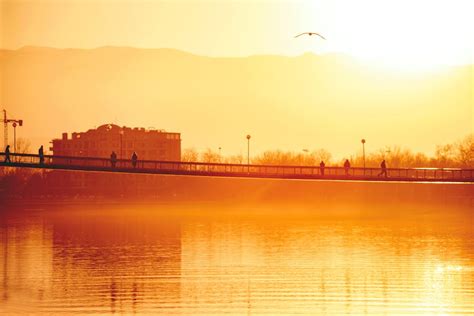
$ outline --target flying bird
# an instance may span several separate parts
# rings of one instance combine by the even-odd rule
[[[302,33],[294,37],[296,38],[303,35],[310,35],[308,36],[316,35],[320,37],[325,40],[327,39],[321,35],[321,34],[313,32],[306,32]]]

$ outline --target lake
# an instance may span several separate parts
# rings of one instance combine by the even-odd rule
[[[44,201],[3,206],[1,213],[0,242],[0,313],[67,314],[125,314],[200,315],[221,314],[252,315],[269,314],[346,315],[363,314],[390,315],[472,315],[474,311],[474,243],[473,214],[470,205],[444,204],[440,207],[401,204],[393,207],[358,205],[346,205],[328,211],[316,205],[271,204],[201,203],[51,203]]]

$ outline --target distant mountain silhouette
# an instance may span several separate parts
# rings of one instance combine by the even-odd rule
[[[309,53],[295,57],[269,55],[240,58],[215,58],[199,56],[172,49],[141,49],[125,47],[103,47],[95,49],[57,49],[41,47],[24,47],[17,50],[0,50],[0,105],[25,121],[25,126],[18,130],[19,137],[34,135],[33,145],[61,135],[63,131],[82,131],[107,122],[116,122],[121,125],[163,128],[172,131],[182,132],[183,147],[223,147],[223,153],[246,152],[245,134],[252,133],[252,150],[279,148],[293,150],[324,147],[337,154],[351,153],[360,148],[360,137],[368,138],[368,149],[375,149],[385,145],[398,144],[425,151],[433,149],[434,144],[452,141],[473,131],[473,66],[452,67],[425,73],[392,72],[365,65],[345,55],[333,54],[320,56]]]

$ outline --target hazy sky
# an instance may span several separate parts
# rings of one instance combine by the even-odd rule
[[[169,1],[133,0],[0,0],[2,4],[1,23],[1,47],[15,49],[28,45],[59,47],[93,48],[108,45],[154,48],[175,48],[198,54],[212,56],[239,56],[257,54],[273,54],[296,55],[306,51],[323,52],[338,51],[399,68],[429,67],[442,64],[455,64],[472,62],[474,39],[474,1],[470,0],[313,0],[288,0],[284,1],[256,0],[175,0]],[[316,31],[326,35],[328,42],[314,37],[293,39],[294,35],[306,31]]]
[[[390,106],[386,105],[392,102],[390,81],[363,86],[368,91],[364,97],[383,96],[380,107],[364,113],[366,117],[363,136],[373,139],[373,145],[408,144],[414,149],[426,151],[438,144],[453,141],[473,131],[474,110],[472,89],[465,87],[473,84],[473,76],[466,75],[461,83],[448,76],[436,82],[431,78],[449,68],[440,66],[474,63],[474,0],[287,0],[283,1],[257,0],[168,0],[0,0],[0,48],[16,49],[26,46],[43,46],[61,48],[93,48],[105,46],[127,46],[143,48],[172,48],[207,56],[245,56],[259,54],[300,55],[309,51],[318,53],[339,52],[361,59],[368,65],[388,67],[388,79],[393,71],[401,72],[415,83],[426,83],[426,89],[401,96],[406,101]],[[27,69],[23,61],[8,65],[10,79],[0,76],[0,80],[23,79],[8,91],[4,83],[0,92],[0,106],[31,122],[21,130],[29,138],[44,132],[41,142],[59,136],[61,131],[86,130],[94,125],[91,116],[98,124],[113,121],[117,116],[119,105],[112,112],[100,109],[97,105],[104,103],[104,109],[122,103],[115,90],[108,95],[103,88],[116,84],[113,71],[103,71],[104,76],[113,81],[99,81],[100,91],[90,99],[74,90],[77,82],[63,88],[63,81],[76,80],[69,72],[64,78],[59,76],[66,68],[38,70],[42,66],[30,60]],[[52,91],[47,104],[56,107],[61,114],[61,122],[70,114],[72,123],[51,124],[45,129],[36,112],[36,100],[46,95],[35,90],[37,78],[31,75],[34,69],[41,80],[62,78],[57,88],[49,80],[43,89]],[[147,78],[153,75],[141,60],[134,60],[139,71],[121,79],[132,80],[123,90],[132,89],[127,93],[148,96],[140,103],[135,100],[137,109],[153,111],[152,103],[156,101],[135,86],[142,81],[154,86],[159,78]],[[304,105],[303,117],[288,120],[289,128],[301,127],[301,119],[310,119],[307,113],[321,110],[338,100],[338,93],[316,107],[308,104],[312,99],[304,93],[280,111],[286,111],[288,117],[299,114],[293,108]],[[406,109],[410,105],[414,113],[419,113],[425,129],[436,128],[445,140],[432,133],[430,140],[399,134],[398,129],[414,116],[405,117]],[[336,89],[344,80],[332,67],[324,81],[318,81],[319,68],[315,67],[302,79],[303,70],[294,76],[308,86],[323,89],[328,77],[337,78],[330,88]],[[125,102],[119,118],[121,124],[132,126],[150,126],[153,115],[143,115],[133,120],[135,108],[131,109]],[[185,137],[184,147],[216,147],[224,141],[217,138],[204,142],[211,133],[212,120],[197,138]],[[271,79],[284,81],[285,73],[269,77],[261,76],[262,82],[248,83],[253,78],[249,74],[236,72],[246,76],[235,90],[253,87],[259,92]],[[289,104],[286,99],[279,99],[272,89],[261,103],[246,101],[225,111],[232,113],[246,106],[257,107],[263,104]],[[170,112],[166,122],[176,121],[171,130],[182,131],[184,135],[192,135],[201,127],[183,123],[179,115]],[[249,131],[272,134],[282,130],[278,124],[263,126],[256,120],[254,125],[249,124],[239,135],[244,135]],[[90,102],[91,114],[74,113],[67,106],[79,101]],[[438,100],[443,111],[430,109],[430,100],[442,94],[437,87],[442,85],[449,87],[444,100]],[[237,130],[230,127],[235,116],[220,121],[226,132],[222,134],[223,139]],[[264,141],[275,148],[288,148],[288,142],[277,142],[279,137],[270,136]],[[315,37],[293,38],[296,34],[309,31],[320,32],[328,41]],[[310,142],[314,128],[308,123],[307,129],[301,132],[306,137],[299,148]],[[393,112],[387,119],[372,122],[374,110],[378,113]],[[162,104],[174,104],[183,93],[178,84],[178,91]],[[351,100],[348,109],[357,112],[368,105]],[[332,124],[324,135],[338,134],[338,124]],[[347,87],[354,95],[361,94],[355,81]],[[231,104],[235,100],[228,94],[223,97],[222,104]],[[445,131],[444,119],[458,126]],[[234,79],[229,76],[216,83],[224,85]],[[25,83],[28,79],[33,86],[25,92]],[[53,58],[50,67],[59,66],[59,61]],[[262,68],[269,66],[268,60],[258,65]],[[106,62],[96,62],[92,71]],[[199,103],[188,102],[190,110]],[[213,92],[208,98],[219,97]],[[340,141],[341,149],[348,144]],[[185,67],[181,73],[189,76]],[[85,79],[78,84],[88,85]],[[393,129],[381,133],[385,127]],[[392,128],[393,122],[398,122],[398,126]],[[349,128],[344,135],[351,135]],[[423,96],[424,103],[417,102]],[[258,74],[260,69],[251,69]],[[286,95],[284,90],[277,95]],[[199,102],[208,102],[204,97]],[[334,136],[328,142],[334,143]],[[236,145],[233,154],[239,150]],[[330,145],[320,144],[330,149]]]

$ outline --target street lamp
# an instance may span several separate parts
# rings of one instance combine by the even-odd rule
[[[123,159],[122,153],[123,145],[123,137],[124,133],[123,129],[119,132],[120,136],[120,159]]]
[[[220,163],[222,159],[221,156],[221,149],[223,148],[219,147],[218,146],[219,154],[219,161]]]
[[[361,141],[363,149],[363,168],[365,169],[366,167],[365,152],[365,145],[366,141],[367,140],[363,139]],[[364,171],[365,174],[365,170]]]
[[[17,153],[16,142],[16,131],[17,123],[20,128],[23,124],[23,120],[13,120],[13,124],[12,124],[14,128],[14,152]]]
[[[16,128],[17,124],[15,123],[12,124],[12,125],[14,129],[14,152],[17,153],[16,144]]]
[[[251,135],[247,135],[246,137],[248,142],[248,156],[247,163],[249,166],[250,162],[250,143]]]

